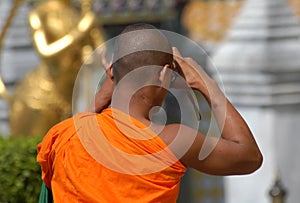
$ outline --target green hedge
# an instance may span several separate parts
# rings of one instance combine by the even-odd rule
[[[39,165],[36,161],[37,149],[37,144],[41,141],[42,137],[13,137],[5,138],[0,135],[0,203],[30,203],[34,203],[38,202],[38,200],[41,184],[41,174]]]

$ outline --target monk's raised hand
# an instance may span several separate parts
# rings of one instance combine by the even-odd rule
[[[106,53],[105,49],[101,49],[103,50],[100,50],[100,54],[102,65],[105,68],[106,72],[106,77],[104,82],[103,83],[103,84],[96,94],[95,93],[94,101],[90,108],[89,108],[91,112],[99,113],[110,105],[111,100],[114,89],[114,83],[113,78],[112,67],[113,55],[112,57],[110,61],[111,62],[107,62],[106,57]]]
[[[194,89],[198,89],[203,93],[207,93],[208,91],[208,86],[213,83],[214,83],[213,79],[209,77],[205,71],[204,71],[200,65],[191,58],[187,57],[182,57],[181,53],[179,51],[176,47],[173,47],[173,54],[175,66],[175,70],[183,77],[184,77],[186,81],[190,86],[190,87]]]

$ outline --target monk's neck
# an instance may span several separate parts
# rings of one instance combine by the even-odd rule
[[[152,106],[140,100],[138,100],[132,99],[129,103],[129,107],[127,103],[122,103],[120,102],[119,105],[115,104],[111,106],[114,108],[116,108],[131,116],[145,124],[146,124],[151,121],[150,120],[149,117],[149,113],[152,108]],[[123,101],[122,100],[121,98],[117,100],[119,101]]]
[[[117,89],[114,93],[114,95],[112,101],[112,107],[120,110],[126,113],[140,121],[145,123],[150,122],[149,113],[151,112],[152,108],[158,105],[157,102],[151,93],[152,92],[143,91],[139,91],[135,92],[132,96],[130,89],[130,86],[122,86]]]

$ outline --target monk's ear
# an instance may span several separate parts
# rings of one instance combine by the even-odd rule
[[[107,68],[106,72],[108,76],[112,79],[114,78],[113,75],[113,69],[112,64]]]

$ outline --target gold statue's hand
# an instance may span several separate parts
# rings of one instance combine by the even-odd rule
[[[47,41],[46,32],[44,29],[38,14],[36,12],[32,12],[29,17],[30,24],[33,30],[33,37],[37,50],[41,56],[47,58],[52,57],[60,53],[64,50],[68,48],[81,39],[85,36],[87,32],[89,32],[92,27],[93,27],[95,20],[95,15],[91,12],[87,12],[82,18],[79,22],[74,29],[73,29],[67,34],[53,42],[50,43]]]
[[[87,12],[83,17],[78,24],[77,29],[81,32],[85,32],[87,31],[94,25],[96,17],[95,17],[94,13],[90,12]]]
[[[70,35],[73,39],[73,41],[75,41],[79,40],[86,35],[86,33],[90,31],[92,28],[94,26],[96,17],[95,16],[92,12],[87,12],[82,18],[74,29],[72,29],[68,35]]]

